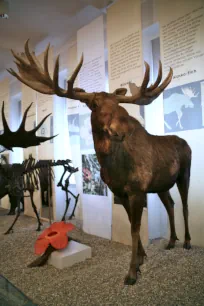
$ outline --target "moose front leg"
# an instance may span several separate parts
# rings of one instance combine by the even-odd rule
[[[139,235],[138,248],[138,254],[137,252],[138,260],[138,264],[136,268],[136,271],[141,273],[140,268],[140,264],[141,266],[144,262],[144,258],[147,257],[147,256],[143,247],[142,242],[140,237]],[[128,217],[128,218],[131,224],[131,212],[130,208],[129,201],[128,197],[120,197],[120,200],[127,213]]]
[[[132,246],[132,254],[129,271],[128,274],[125,278],[124,283],[126,285],[132,285],[136,283],[137,277],[137,273],[139,270],[139,266],[141,263],[141,257],[138,253],[139,242],[141,244],[140,247],[142,246],[140,239],[140,234],[139,236],[140,231],[141,221],[143,209],[145,202],[145,193],[139,192],[137,194],[129,196],[130,214],[131,220],[131,224]],[[142,258],[142,260],[144,256],[143,254]]]

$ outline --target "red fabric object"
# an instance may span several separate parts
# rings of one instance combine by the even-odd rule
[[[68,242],[68,238],[67,233],[75,228],[73,224],[69,223],[66,223],[63,221],[59,222],[57,222],[53,223],[50,227],[44,230],[42,234],[39,235],[35,243],[35,254],[40,255],[44,253],[49,245],[51,245],[56,249],[63,249],[67,246]]]

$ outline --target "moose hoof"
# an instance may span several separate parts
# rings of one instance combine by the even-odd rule
[[[171,239],[168,244],[166,248],[164,249],[168,250],[173,249],[175,246],[175,241],[179,239],[174,240],[172,239]]]
[[[142,274],[139,266],[138,268],[137,266],[136,271],[137,273]]]
[[[191,246],[190,241],[185,241],[183,245],[183,248],[189,250],[191,249]]]
[[[169,243],[166,247],[165,249],[168,250],[170,250],[174,248],[175,246],[175,244],[171,244]]]
[[[124,285],[134,285],[135,284],[137,279],[135,278],[133,278],[128,275],[127,275],[124,280]]]

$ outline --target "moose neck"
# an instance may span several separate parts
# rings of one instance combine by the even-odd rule
[[[150,135],[147,132],[137,119],[133,118],[133,117],[128,115],[127,121],[128,125],[124,127],[120,125],[119,133],[123,133],[124,135],[123,139],[119,140],[117,136],[111,137],[107,132],[103,130],[98,127],[97,120],[96,122],[93,113],[91,117],[92,129],[95,150],[100,163],[100,156],[107,155],[114,155],[119,149],[124,152],[124,150],[128,152],[134,145],[134,150],[140,150],[140,146],[142,141],[142,144],[148,146],[148,139]]]

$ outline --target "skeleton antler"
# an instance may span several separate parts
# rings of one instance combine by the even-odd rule
[[[44,63],[44,70],[39,63],[34,53],[31,55],[28,44],[29,40],[27,40],[25,44],[25,53],[19,55],[12,50],[12,53],[16,60],[15,62],[19,71],[18,75],[12,68],[7,71],[25,84],[38,92],[51,95],[55,94],[59,96],[82,101],[88,104],[90,102],[94,99],[94,93],[86,93],[83,89],[77,88],[73,88],[74,82],[83,64],[83,54],[80,61],[69,80],[67,90],[60,88],[58,84],[59,72],[59,56],[57,57],[54,70],[53,79],[51,79],[48,69],[48,60],[49,44],[45,50]],[[162,77],[162,65],[160,61],[159,66],[159,70],[157,79],[154,84],[149,87],[148,86],[150,74],[150,66],[145,62],[145,66],[146,68],[144,78],[141,86],[136,88],[136,93],[132,96],[125,96],[127,89],[123,88],[116,89],[114,93],[109,95],[114,95],[119,103],[132,103],[140,105],[145,105],[149,104],[162,93],[165,88],[167,87],[171,80],[173,75],[173,71],[171,68],[165,80],[160,84]]]
[[[0,145],[4,146],[7,150],[12,150],[13,147],[19,147],[26,148],[32,146],[37,146],[44,142],[53,138],[58,135],[47,137],[39,137],[35,135],[36,131],[41,127],[44,122],[50,115],[50,114],[45,117],[35,128],[29,131],[25,131],[25,124],[27,116],[27,114],[32,104],[25,110],[22,121],[17,131],[13,132],[10,129],[6,120],[4,110],[4,103],[3,101],[2,110],[2,119],[4,131],[2,135],[0,135]]]

